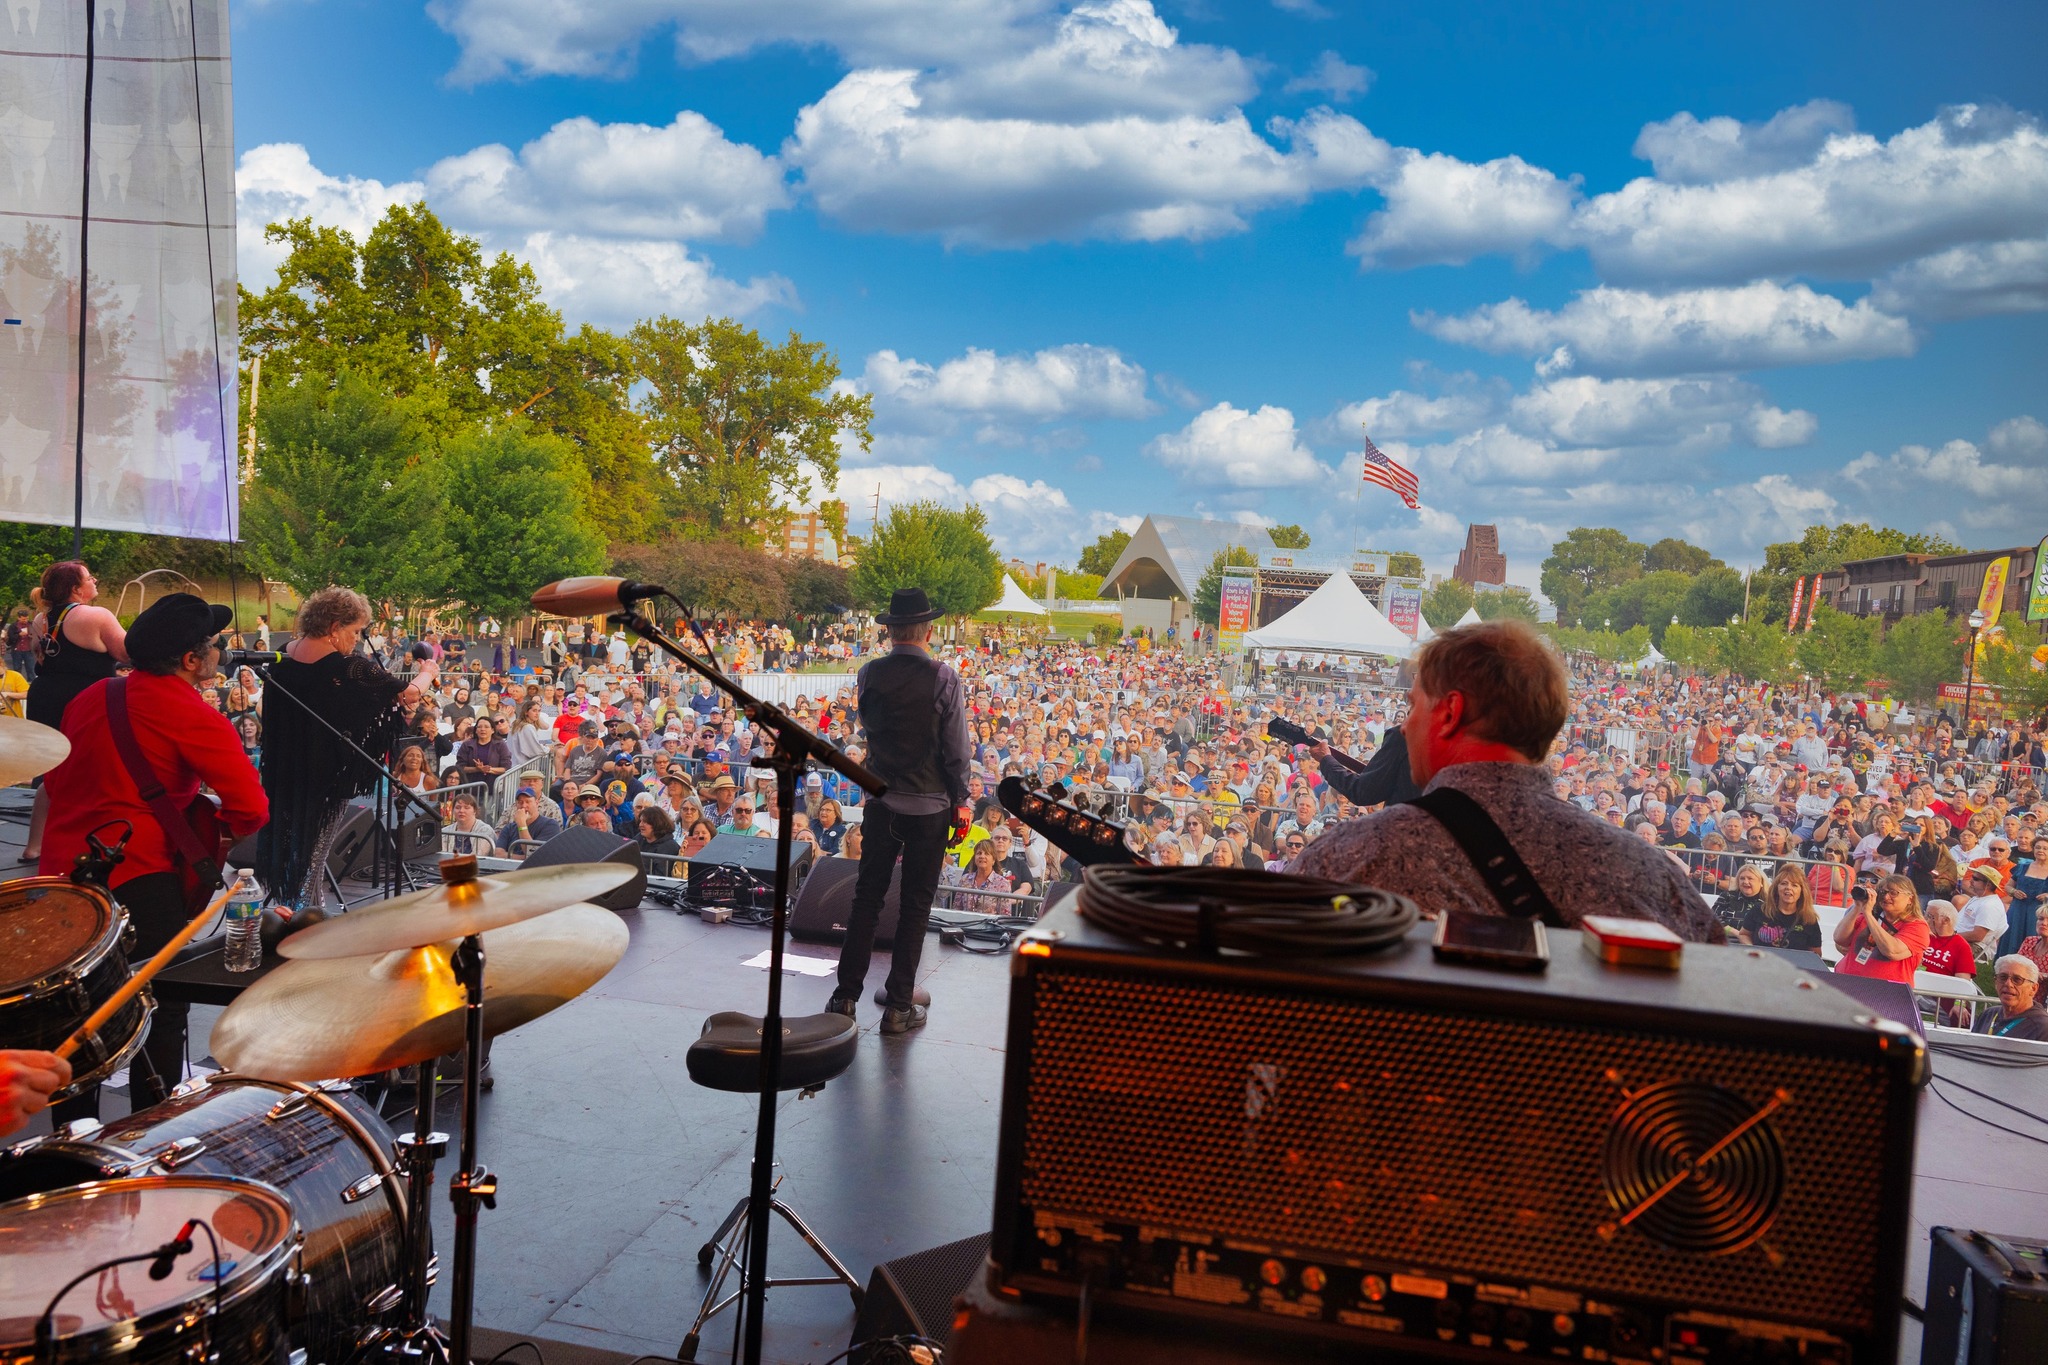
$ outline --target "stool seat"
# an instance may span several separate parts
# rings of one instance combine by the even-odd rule
[[[762,1018],[737,1012],[720,1012],[707,1018],[700,1036],[686,1051],[686,1066],[693,1082],[708,1088],[736,1093],[759,1094],[761,1087]],[[855,1021],[837,1013],[784,1017],[778,1089],[788,1091],[820,1085],[844,1073],[857,1054],[858,1036]]]

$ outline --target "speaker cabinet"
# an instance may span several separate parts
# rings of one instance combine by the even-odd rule
[[[790,908],[789,931],[792,938],[806,942],[839,943],[845,939],[860,862],[850,858],[825,858],[817,861]],[[899,917],[900,863],[892,870],[874,938],[876,947],[893,947]]]
[[[868,1344],[900,1336],[915,1336],[944,1347],[951,1338],[955,1303],[985,1264],[990,1238],[986,1232],[879,1264],[872,1271],[850,1342],[849,1360],[855,1365],[875,1365],[903,1358],[899,1355],[864,1349]]]
[[[581,826],[572,826],[532,851],[521,863],[522,868],[596,862],[616,863],[634,869],[633,879],[604,896],[592,898],[590,902],[618,912],[637,907],[646,893],[647,879],[637,843],[610,833]]]
[[[1100,932],[1068,900],[1020,940],[1014,961],[991,1261],[996,1292],[1073,1305],[1087,1285],[1096,1305],[1237,1325],[1265,1339],[1299,1332],[1456,1360],[1566,1355],[1583,1360],[1871,1362],[1894,1359],[1909,1215],[1917,1079],[1927,1058],[1911,1032],[1785,962],[1689,945],[1676,972],[1606,967],[1569,931],[1552,931],[1548,970],[1519,975],[1435,962],[1424,923],[1395,951],[1363,958],[1254,959],[1157,948]]]

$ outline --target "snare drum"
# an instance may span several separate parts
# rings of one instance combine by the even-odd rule
[[[50,876],[0,882],[0,1038],[10,1047],[48,1051],[56,1048],[128,980],[131,974],[123,942],[128,919],[103,890]],[[125,1066],[142,1044],[155,1003],[146,987],[72,1056],[74,1082],[51,1098],[59,1102],[105,1079]]]
[[[199,1359],[217,1365],[274,1365],[285,1356],[285,1321],[290,1275],[300,1238],[289,1200],[257,1182],[223,1177],[155,1176],[95,1183],[0,1204],[0,1361],[15,1365],[37,1362],[121,1361],[123,1365],[186,1365]],[[189,1219],[203,1219],[219,1241],[219,1264],[204,1231],[194,1230],[192,1251],[176,1258],[166,1279],[151,1279],[147,1262],[128,1263],[91,1274],[57,1297],[71,1279],[112,1258],[147,1254],[175,1237]],[[51,1350],[38,1351],[35,1327],[54,1297]]]
[[[304,1294],[291,1322],[291,1345],[307,1350],[309,1365],[341,1365],[364,1330],[375,1325],[395,1307],[403,1251],[406,1201],[402,1180],[390,1162],[394,1134],[373,1109],[337,1081],[321,1085],[267,1081],[223,1073],[182,1085],[167,1101],[101,1127],[84,1120],[53,1136],[32,1139],[0,1152],[0,1199],[12,1199],[86,1182],[148,1174],[203,1173],[254,1179],[287,1195],[303,1237]]]

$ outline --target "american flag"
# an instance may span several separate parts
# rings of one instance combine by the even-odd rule
[[[1377,484],[1397,494],[1408,508],[1418,510],[1420,506],[1418,498],[1419,486],[1415,477],[1410,471],[1387,456],[1374,445],[1368,435],[1364,439],[1363,464],[1362,476],[1364,481]]]

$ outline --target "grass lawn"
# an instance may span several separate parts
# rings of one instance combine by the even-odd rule
[[[1096,623],[1120,624],[1120,617],[1114,614],[1056,611],[1050,614],[1050,625],[1053,633],[1067,639],[1086,641]],[[1017,625],[1033,623],[1045,618],[979,612],[974,619],[984,624]]]

